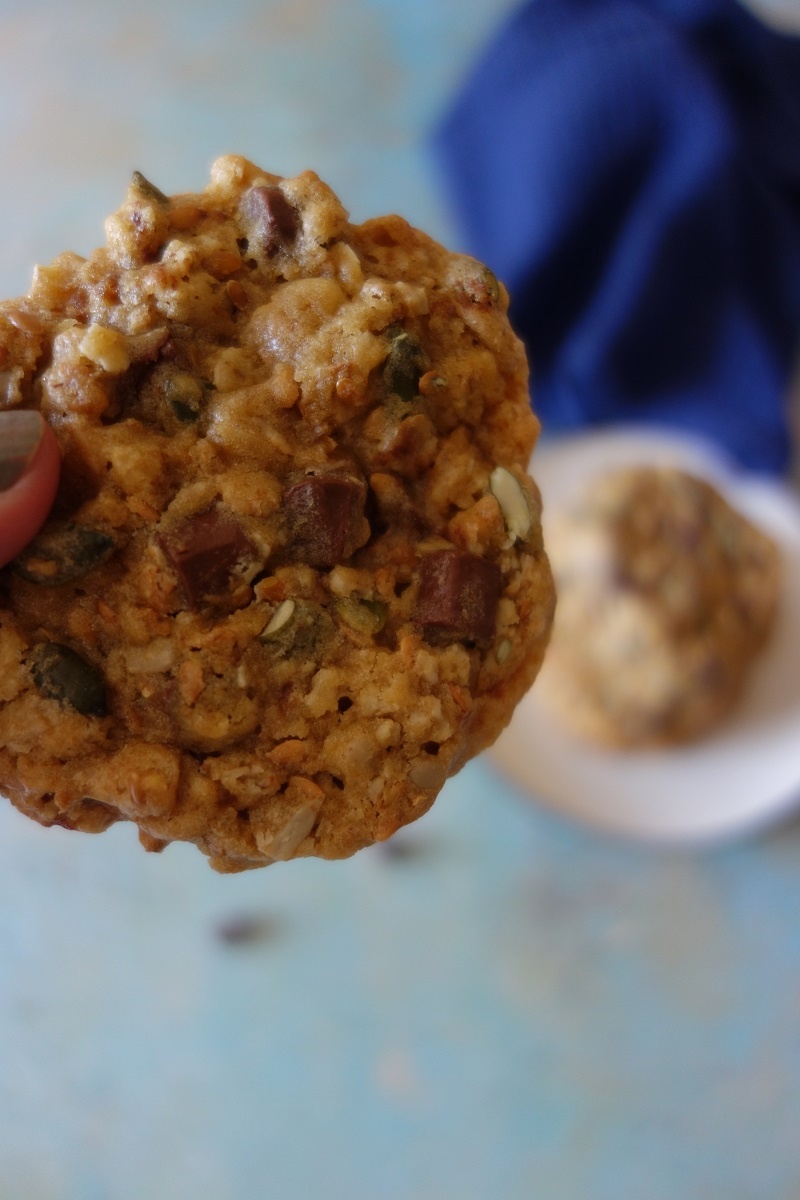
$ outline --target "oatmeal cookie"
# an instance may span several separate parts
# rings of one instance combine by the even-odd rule
[[[644,468],[616,471],[597,480],[575,507],[554,517],[547,530],[559,600],[552,644],[542,676],[540,696],[575,733],[598,743],[626,747],[681,743],[698,737],[717,725],[739,699],[751,666],[767,640],[775,617],[779,585],[779,554],[773,542],[740,514],[707,482],[675,469]]]
[[[496,737],[539,669],[553,613],[553,586],[541,539],[539,495],[525,470],[539,427],[530,410],[524,352],[507,322],[507,294],[487,268],[446,250],[395,215],[354,226],[330,189],[311,171],[286,180],[231,155],[217,160],[205,191],[168,198],[137,172],[123,206],[106,223],[107,244],[85,259],[70,253],[37,270],[27,297],[0,305],[0,398],[5,406],[38,408],[53,426],[63,453],[63,475],[55,509],[40,536],[0,577],[0,786],[18,808],[43,824],[98,832],[121,818],[137,823],[144,847],[156,851],[175,839],[194,842],[220,871],[236,871],[302,855],[344,857],[426,812],[447,777]]]

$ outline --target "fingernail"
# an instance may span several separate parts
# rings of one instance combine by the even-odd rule
[[[0,411],[0,491],[4,491],[11,487],[23,474],[31,462],[41,442],[44,431],[44,420],[38,412],[29,410]]]

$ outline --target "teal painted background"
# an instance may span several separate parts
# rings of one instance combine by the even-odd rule
[[[432,813],[398,840],[404,855],[369,850],[347,864],[299,863],[221,879],[187,846],[147,858],[127,827],[93,839],[39,828],[0,807],[0,1200],[672,1200],[798,1200],[800,1184],[800,829],[792,827],[700,854],[626,846],[568,826],[507,786],[482,759],[449,784]],[[455,241],[425,149],[425,137],[474,52],[510,4],[496,0],[311,0],[180,4],[14,3],[0,2],[0,292],[25,290],[32,265],[68,247],[88,252],[136,166],[167,191],[199,188],[218,152],[239,151],[284,174],[312,165],[335,186],[357,219],[392,208],[450,242]]]

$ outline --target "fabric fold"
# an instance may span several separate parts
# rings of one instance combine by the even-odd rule
[[[713,439],[747,467],[780,474],[789,463],[788,387],[800,339],[800,40],[773,32],[730,0],[530,0],[502,28],[471,71],[434,140],[447,194],[468,251],[485,261],[506,282],[512,297],[512,321],[530,349],[537,409],[547,432],[630,421],[675,425]]]

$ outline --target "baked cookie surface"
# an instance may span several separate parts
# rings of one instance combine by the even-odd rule
[[[539,686],[540,696],[575,734],[601,744],[628,747],[681,743],[701,736],[718,724],[739,699],[752,665],[768,639],[776,612],[780,573],[779,552],[769,537],[734,510],[711,484],[677,469],[647,467],[622,469],[598,478],[576,504],[550,519],[547,532],[559,600],[551,647]]]
[[[236,871],[303,854],[342,858],[426,812],[447,777],[496,737],[539,669],[553,615],[553,585],[542,545],[539,494],[525,471],[539,428],[530,410],[525,355],[506,318],[507,293],[480,263],[448,251],[393,215],[353,227],[336,196],[311,172],[283,180],[236,156],[217,160],[205,191],[169,198],[136,173],[125,203],[106,223],[107,245],[85,259],[68,253],[36,272],[28,296],[0,305],[0,401],[7,407],[38,407],[56,432],[65,464],[56,505],[41,535],[0,577],[0,788],[20,810],[44,824],[98,832],[121,818],[137,823],[144,847],[157,851],[174,839],[194,842],[220,871]]]

